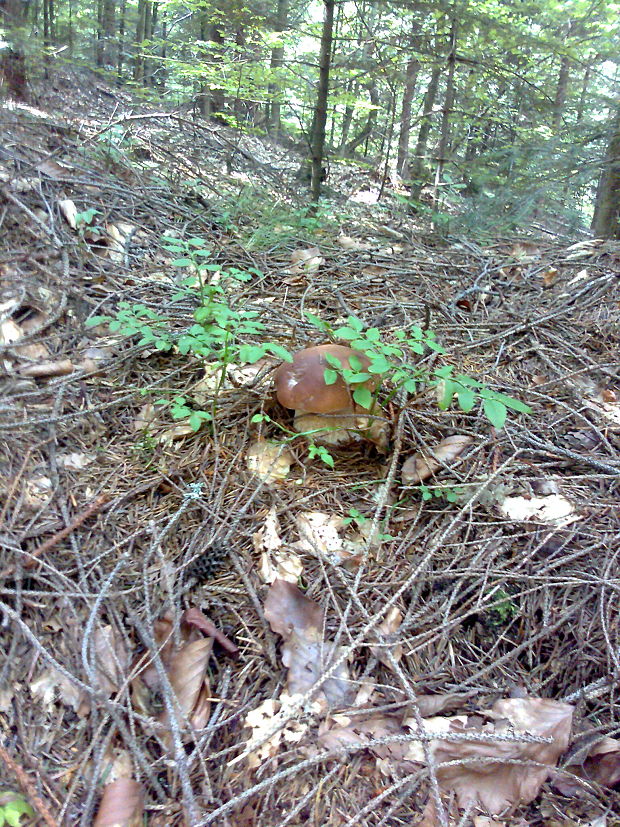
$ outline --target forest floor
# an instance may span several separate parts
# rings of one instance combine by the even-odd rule
[[[331,207],[308,217],[305,192],[294,176],[302,158],[285,147],[179,114],[154,110],[85,73],[56,77],[30,107],[5,105],[0,111],[0,333],[2,337],[0,599],[0,792],[18,791],[37,813],[20,824],[283,825],[620,825],[618,579],[620,462],[620,244],[593,239],[501,237],[488,244],[433,235],[390,194],[375,204],[378,182],[349,166],[330,171]],[[195,290],[176,300],[180,280],[193,274],[161,240],[165,236],[196,241],[231,309],[255,310],[264,329],[244,344],[276,343],[292,351],[326,340],[304,313],[338,327],[352,315],[392,343],[399,330],[430,324],[447,355],[420,356],[420,369],[443,363],[531,406],[529,415],[510,411],[504,428],[493,428],[480,411],[439,410],[434,389],[394,395],[384,406],[387,446],[357,441],[314,458],[305,437],[287,439],[293,416],[274,399],[272,358],[253,366],[218,365],[101,325],[86,327],[88,317],[115,314],[122,300],[164,318],[167,332],[185,332],[198,305]],[[417,453],[428,458],[444,439],[460,434],[465,451],[438,463],[425,487],[400,479],[403,462]],[[214,416],[196,432],[184,417],[184,407]]]

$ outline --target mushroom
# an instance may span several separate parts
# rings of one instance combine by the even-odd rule
[[[307,348],[294,354],[292,363],[283,363],[276,372],[275,377],[277,399],[284,407],[314,413],[323,414],[352,409],[353,404],[352,393],[357,387],[366,386],[373,390],[377,387],[377,381],[373,378],[359,384],[349,386],[340,375],[333,384],[326,384],[324,377],[325,370],[331,368],[326,356],[333,356],[339,360],[343,369],[351,369],[350,359],[356,356],[364,370],[370,365],[370,360],[362,353],[345,346],[336,344],[326,344]]]
[[[339,359],[342,369],[357,369],[357,364],[352,368],[350,360],[355,357],[360,361],[362,371],[370,365],[369,357],[344,345],[325,344],[307,348],[294,354],[292,363],[283,363],[277,370],[275,376],[276,394],[279,402],[285,407],[295,410],[294,428],[299,432],[320,430],[321,433],[313,434],[313,440],[338,445],[365,438],[375,443],[381,449],[387,445],[387,435],[384,421],[369,418],[369,412],[354,402],[352,394],[358,387],[366,387],[373,392],[379,384],[377,378],[373,376],[358,384],[347,384],[340,374],[332,384],[325,383],[325,369],[333,369],[327,359],[328,354]],[[381,409],[375,404],[372,410],[373,416],[382,415]],[[382,434],[375,434],[377,424]]]

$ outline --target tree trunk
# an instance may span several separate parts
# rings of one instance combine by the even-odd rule
[[[445,98],[442,113],[439,144],[434,186],[433,201],[436,207],[438,200],[438,188],[443,176],[444,169],[450,149],[450,121],[455,99],[455,88],[454,79],[456,60],[456,38],[457,26],[456,19],[453,17],[449,39],[449,52],[447,60],[448,67]]]
[[[344,156],[351,156],[359,146],[369,139],[372,134],[377,117],[378,109],[380,102],[379,93],[375,84],[368,87],[371,103],[373,108],[369,110],[366,122],[358,134],[346,144],[341,154]]]
[[[106,66],[113,66],[113,61],[112,53],[116,34],[116,17],[115,0],[103,0],[103,32],[104,36],[103,57],[103,61]]]
[[[11,45],[7,48],[0,50],[0,76],[3,80],[9,95],[17,101],[28,102],[27,67],[25,57],[23,27],[25,23],[25,13],[21,0],[4,0],[3,14],[3,23]]]
[[[337,150],[337,154],[339,157],[344,154],[354,113],[354,107],[348,103],[343,114],[341,133],[341,137],[339,146]],[[358,85],[349,79],[346,89],[348,93],[358,94]]]
[[[164,6],[161,18],[161,48],[160,55],[162,59],[160,69],[158,73],[159,77],[158,78],[157,85],[161,90],[165,90],[168,77],[168,65],[166,60],[167,56],[168,40],[168,11],[166,6]]]
[[[103,24],[103,8],[104,0],[97,0],[97,24],[96,35],[95,62],[97,67],[102,67],[104,60],[104,47]]]
[[[121,5],[119,18],[118,41],[117,72],[118,78],[118,82],[122,81],[122,77],[124,58],[126,25],[126,14],[127,0],[121,0]]]
[[[409,143],[411,128],[411,110],[420,63],[413,54],[407,62],[405,73],[405,82],[402,101],[396,168],[399,175],[406,180],[408,176]],[[410,48],[415,47],[418,24],[415,22],[410,42]]]
[[[271,53],[270,68],[272,75],[272,79],[268,85],[269,101],[268,105],[267,128],[268,133],[277,139],[281,132],[281,105],[279,97],[280,93],[280,82],[277,74],[283,65],[284,51],[284,46],[281,42],[274,46]],[[274,31],[280,33],[284,32],[287,25],[289,4],[289,0],[278,0],[274,27]]]
[[[576,123],[580,123],[582,121],[587,99],[591,74],[592,66],[588,65],[585,70],[579,102],[576,115]],[[598,59],[597,55],[596,59]]]
[[[553,109],[553,129],[554,133],[558,133],[562,126],[562,120],[568,85],[570,64],[568,57],[564,56],[561,60]]]
[[[414,160],[411,165],[411,175],[412,179],[418,179],[421,187],[424,173],[426,151],[432,122],[434,104],[436,99],[441,71],[442,66],[437,66],[433,68],[427,89],[424,97],[423,106],[423,112],[414,155]]]
[[[147,12],[148,0],[139,0],[138,7],[138,15],[136,27],[136,34],[135,38],[136,52],[134,61],[133,80],[138,83],[142,83],[144,76],[144,46]]]
[[[592,223],[592,230],[596,236],[614,239],[620,239],[620,106],[618,106],[613,120],[612,131],[598,185],[594,215]]]
[[[327,108],[329,87],[330,61],[333,32],[334,12],[335,0],[323,0],[324,6],[324,16],[321,39],[319,59],[319,78],[315,109],[315,120],[312,138],[311,191],[311,198],[314,203],[318,203],[321,192],[321,185],[323,177],[323,162],[327,116]]]
[[[210,83],[206,82],[201,85],[199,96],[199,111],[204,118],[208,119],[224,109],[224,97],[221,89],[212,89]],[[209,60],[216,61],[218,53],[218,48],[223,44],[223,36],[217,25],[210,23],[207,10],[205,10],[202,17],[201,24],[201,39],[212,45],[206,49]]]
[[[159,2],[149,2],[147,5],[147,13],[145,23],[145,40],[151,43],[153,39],[158,17],[159,6]],[[146,86],[153,86],[153,82],[155,67],[155,61],[151,58],[146,57],[144,63],[144,82]]]

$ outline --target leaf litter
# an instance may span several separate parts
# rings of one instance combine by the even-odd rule
[[[347,241],[334,256],[310,234],[298,243],[308,253],[291,279],[280,279],[291,250],[264,262],[268,274],[256,291],[238,292],[239,301],[259,308],[273,338],[284,346],[317,344],[316,332],[304,328],[303,308],[336,325],[342,299],[367,326],[376,323],[388,340],[427,304],[460,369],[525,395],[535,410],[526,423],[517,416],[502,433],[489,434],[472,415],[438,411],[426,393],[388,402],[385,419],[397,427],[383,457],[367,442],[337,448],[333,470],[298,456],[302,485],[291,479],[268,486],[243,466],[250,410],[272,410],[267,388],[229,370],[215,432],[184,433],[159,441],[134,420],[144,401],[191,390],[202,374],[174,353],[135,359],[128,342],[116,336],[104,370],[84,381],[80,372],[96,334],[81,327],[90,310],[113,311],[118,297],[164,308],[174,323],[188,321],[169,301],[170,270],[156,250],[174,215],[186,213],[188,192],[162,186],[169,152],[181,170],[202,125],[175,125],[174,141],[165,118],[144,121],[164,176],[156,188],[135,178],[135,200],[118,198],[100,236],[77,246],[78,210],[90,206],[111,212],[103,192],[123,192],[113,170],[90,167],[69,124],[63,140],[62,169],[50,166],[44,179],[10,183],[28,211],[10,201],[3,226],[18,265],[0,264],[3,315],[25,332],[25,317],[48,327],[10,343],[1,356],[17,403],[6,415],[2,462],[3,551],[11,564],[59,533],[104,489],[114,506],[61,538],[29,578],[2,583],[8,619],[2,626],[3,676],[11,690],[2,696],[3,720],[22,753],[40,756],[37,784],[78,821],[95,782],[103,798],[92,802],[92,819],[113,785],[125,777],[115,818],[139,820],[142,793],[155,827],[185,824],[192,808],[222,824],[243,812],[267,825],[280,823],[284,805],[305,800],[298,823],[326,824],[364,809],[367,824],[421,818],[428,787],[398,787],[410,764],[427,782],[436,779],[447,810],[450,795],[518,808],[514,817],[471,814],[475,825],[555,822],[550,813],[591,825],[617,804],[615,607],[613,601],[616,538],[615,497],[618,386],[607,365],[618,358],[615,248],[596,239],[572,247],[548,241],[513,251],[518,263],[472,244],[443,248],[404,224],[393,249],[356,249],[365,232],[352,220]],[[473,496],[460,506],[439,501],[422,506],[393,477],[404,456],[432,459],[447,436],[473,434],[477,449],[443,460],[430,472],[446,478],[453,467]],[[188,559],[207,552],[216,531],[230,536],[235,566],[187,595],[182,575]],[[574,508],[575,522],[501,513],[486,486],[513,497],[531,488],[541,501],[561,494]],[[468,320],[449,303],[470,286],[472,274],[504,267],[507,284],[470,308]],[[107,737],[132,754],[127,774],[104,785],[94,766]],[[578,705],[575,726],[595,722],[597,743],[559,758],[569,715],[562,702]],[[243,245],[216,222],[213,237],[222,266],[248,267]],[[349,528],[340,522],[352,507],[399,527],[396,540],[364,535],[374,520]],[[275,601],[273,635],[260,604],[284,574],[292,591]],[[183,751],[172,754],[165,728],[164,693],[183,734]],[[250,732],[256,772],[231,772],[234,756],[245,755]],[[85,670],[79,638],[66,645],[67,617],[89,636]],[[38,287],[68,302],[26,302],[19,291]],[[40,239],[35,266],[22,257],[24,229]],[[512,335],[506,312],[532,321],[521,339]],[[324,525],[298,530],[297,515],[326,514]],[[202,616],[177,617],[192,604],[204,608],[226,635]],[[558,491],[536,491],[533,483],[547,475],[559,483]],[[47,230],[60,239],[70,269],[43,235]],[[591,373],[593,385],[573,393],[572,377]],[[274,506],[280,523],[254,542]],[[349,542],[360,544],[353,568],[342,565]],[[13,140],[11,145],[24,169],[36,162]],[[345,657],[329,681],[312,690],[332,663]],[[526,698],[507,698],[513,681],[527,688]],[[495,705],[519,700],[529,717]],[[575,779],[563,801],[553,785]],[[64,198],[67,217],[46,208]],[[169,689],[152,663],[158,652]],[[44,122],[31,124],[48,147]],[[442,823],[429,805],[425,824]],[[413,697],[429,736],[420,733]],[[532,255],[539,277],[526,279]],[[330,733],[336,749],[322,760]],[[50,671],[49,654],[67,673]],[[271,656],[276,641],[286,662]],[[268,442],[282,433],[265,426]],[[344,759],[337,734],[349,744]],[[186,680],[173,678],[174,663]]]

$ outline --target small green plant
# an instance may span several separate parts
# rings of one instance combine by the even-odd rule
[[[31,819],[35,814],[33,809],[28,802],[18,793],[10,791],[0,792],[0,827],[7,825],[10,827],[19,827],[23,815]]]
[[[206,304],[216,300],[220,296],[225,296],[232,283],[251,281],[253,275],[263,275],[255,268],[245,271],[232,267],[225,270],[219,265],[209,260],[212,254],[205,239],[194,237],[186,240],[164,235],[163,240],[163,249],[178,255],[171,263],[174,267],[188,268],[193,272],[180,282],[180,290],[172,296],[172,301],[192,295],[197,290],[201,303]]]
[[[488,610],[488,619],[491,626],[497,627],[506,625],[514,619],[519,614],[519,606],[512,600],[512,596],[503,588],[498,588],[490,595],[493,599],[493,604]]]
[[[428,501],[434,498],[443,499],[447,502],[452,503],[456,502],[463,492],[461,488],[448,486],[428,486],[422,483],[419,486],[420,493],[423,501]]]
[[[110,332],[120,334],[128,337],[136,335],[140,335],[139,345],[153,345],[157,350],[170,351],[173,345],[173,339],[169,336],[167,322],[153,310],[141,304],[132,304],[123,300],[119,305],[115,316],[93,316],[85,323],[89,327],[107,323]]]
[[[334,457],[329,452],[325,446],[310,442],[308,449],[308,455],[310,459],[316,458],[320,459],[324,464],[333,469],[335,464]]]
[[[349,315],[346,325],[334,329],[320,318],[310,313],[306,313],[307,320],[332,338],[349,341],[350,347],[363,353],[370,361],[366,367],[357,357],[349,359],[350,368],[345,368],[337,357],[327,353],[326,360],[330,366],[324,371],[324,380],[328,385],[336,382],[339,376],[350,386],[355,386],[352,392],[353,400],[364,409],[372,410],[377,395],[371,391],[366,383],[376,376],[378,388],[383,382],[390,386],[387,402],[402,388],[412,394],[416,392],[421,384],[441,388],[440,409],[447,410],[455,397],[461,410],[469,413],[478,402],[482,402],[484,414],[494,427],[501,428],[505,422],[508,408],[528,414],[530,407],[511,397],[494,391],[470,377],[460,374],[453,376],[453,366],[447,365],[436,368],[431,373],[412,359],[411,354],[422,355],[428,350],[444,354],[444,349],[437,341],[433,331],[414,326],[405,331],[396,331],[394,335],[395,343],[384,342],[380,330],[375,327],[365,329],[363,323],[355,317]]]
[[[100,214],[100,211],[94,208],[89,208],[81,212],[75,214],[75,222],[78,229],[83,229],[85,225],[92,225],[95,215]]]
[[[328,227],[333,229],[334,219],[329,208],[322,205],[314,214],[308,206],[293,210],[288,202],[275,200],[262,189],[248,186],[240,192],[222,199],[213,212],[213,220],[227,232],[234,232],[241,238],[248,249],[259,250],[287,247],[292,243],[309,243],[315,235]]]
[[[364,524],[368,518],[363,515],[358,509],[354,508],[350,508],[346,517],[342,521],[343,525],[350,525],[353,521],[360,525]]]
[[[157,400],[154,404],[162,406],[168,406],[173,420],[177,421],[187,419],[190,426],[194,431],[198,431],[204,423],[212,421],[213,417],[210,412],[198,409],[194,409],[183,396],[176,396],[171,401],[161,400]]]
[[[342,525],[349,525],[354,522],[358,527],[362,527],[369,522],[369,518],[364,515],[356,508],[350,508],[347,516],[342,519]],[[390,541],[396,539],[393,535],[383,532],[376,535],[378,540],[383,541]],[[387,526],[387,518],[383,523]]]
[[[290,363],[293,358],[286,348],[277,343],[260,341],[265,326],[258,320],[259,311],[233,307],[228,297],[227,284],[251,280],[259,271],[248,272],[233,268],[224,269],[208,261],[211,254],[202,238],[192,238],[185,240],[165,237],[166,249],[181,256],[173,261],[173,266],[190,268],[193,272],[182,280],[180,289],[172,298],[198,297],[199,305],[194,312],[194,324],[185,332],[173,333],[168,320],[145,305],[120,302],[115,316],[95,316],[87,321],[87,327],[105,323],[111,331],[128,337],[139,336],[138,345],[151,345],[164,353],[175,348],[182,354],[193,354],[216,364],[219,369],[219,380],[214,399],[223,384],[227,368],[231,364],[252,364],[270,353]],[[175,397],[172,401],[165,399],[156,400],[156,404],[169,406],[173,418],[178,420],[187,418],[192,428],[197,431],[202,424],[212,420],[215,410],[209,412],[192,408],[184,397]]]

